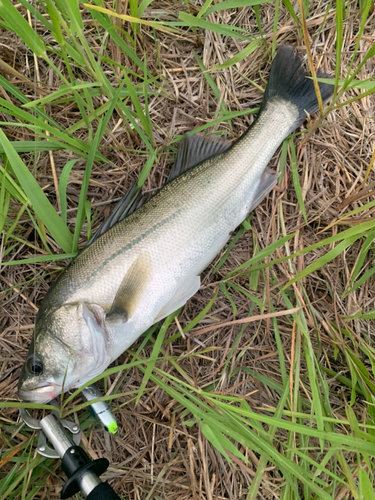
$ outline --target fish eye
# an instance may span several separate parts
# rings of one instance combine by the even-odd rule
[[[28,358],[26,366],[29,373],[37,376],[42,374],[43,370],[43,365],[41,361],[34,355],[33,355]]]

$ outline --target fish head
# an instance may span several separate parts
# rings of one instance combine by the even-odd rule
[[[107,353],[105,325],[104,327],[105,312],[101,307],[93,305],[88,306],[82,303],[65,305],[51,312],[43,314],[38,314],[33,337],[27,358],[22,370],[18,386],[18,395],[21,400],[37,403],[45,403],[53,399],[63,392],[80,387],[104,370],[111,360]]]

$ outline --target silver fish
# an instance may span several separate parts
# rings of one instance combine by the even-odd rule
[[[51,400],[63,391],[79,387],[101,373],[149,327],[184,305],[200,286],[200,274],[223,248],[232,232],[275,185],[276,177],[266,166],[283,140],[298,127],[318,106],[313,84],[304,71],[300,59],[289,46],[281,46],[278,51],[271,68],[270,76],[258,118],[245,134],[226,150],[213,142],[188,139],[179,148],[177,170],[186,170],[169,182],[145,204],[124,219],[121,206],[102,229],[99,234],[74,260],[50,288],[38,312],[32,343],[19,382],[19,395],[20,399],[41,403]],[[324,102],[331,96],[331,86],[323,84],[319,87]]]

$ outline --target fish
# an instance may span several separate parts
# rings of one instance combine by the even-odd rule
[[[39,308],[29,351],[19,379],[18,395],[21,400],[42,403],[48,402],[63,392],[80,387],[101,373],[128,348],[152,325],[181,308],[200,288],[200,275],[224,247],[233,232],[276,184],[277,176],[267,165],[284,139],[299,127],[319,107],[313,83],[304,70],[302,61],[291,46],[281,45],[271,65],[269,79],[257,118],[245,133],[230,145],[190,135],[181,141],[169,181],[155,194],[142,205],[142,197],[136,187],[122,200],[96,234],[50,287]],[[332,85],[319,83],[323,103],[332,95]]]

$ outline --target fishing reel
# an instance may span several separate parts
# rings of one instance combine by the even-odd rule
[[[27,426],[40,432],[38,440],[38,454],[48,458],[58,458],[62,460],[62,469],[68,479],[63,487],[60,495],[62,499],[68,499],[80,491],[89,500],[121,500],[109,484],[100,480],[99,476],[107,470],[110,462],[105,458],[100,458],[96,460],[92,460],[80,445],[81,435],[81,430],[79,425],[66,419],[60,419],[58,411],[53,411],[40,420],[32,417],[23,407],[20,411],[21,417]],[[106,430],[112,433],[116,432],[117,426],[114,416],[106,403],[102,401],[89,405],[90,412]],[[80,393],[85,401],[91,401],[101,396],[96,386],[90,386]],[[58,410],[60,405],[54,400],[50,402]]]

